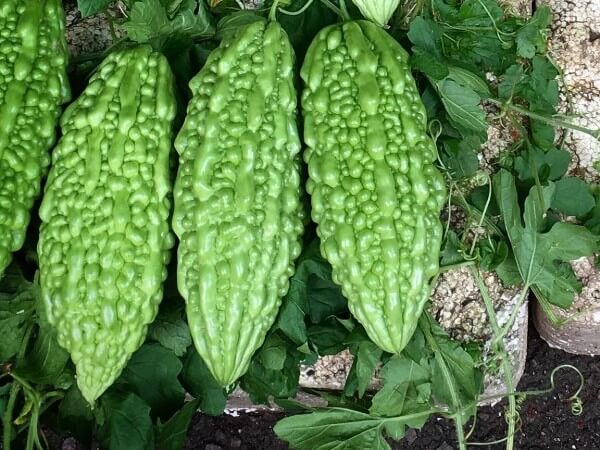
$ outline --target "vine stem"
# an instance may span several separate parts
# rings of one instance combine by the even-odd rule
[[[560,127],[578,131],[590,135],[596,139],[600,139],[600,129],[591,130],[591,129],[578,125],[572,122],[553,117],[548,117],[528,110],[512,103],[507,103],[491,97],[485,99],[488,101],[499,106],[504,109],[508,109],[525,116],[527,116],[533,119],[555,127]]]
[[[268,18],[270,21],[274,21],[276,20],[276,16],[277,10],[279,4],[279,0],[274,0],[269,12]]]
[[[279,6],[278,11],[286,15],[292,16],[296,16],[301,14],[305,12],[312,4],[314,0],[308,0],[302,7],[295,11],[290,11],[286,9],[280,7]]]
[[[459,448],[461,450],[467,450],[464,432],[463,409],[458,396],[455,385],[446,363],[436,342],[431,333],[430,328],[431,326],[429,317],[426,312],[420,316],[419,321],[420,326],[424,334],[425,338],[433,352],[442,372],[450,394],[455,412],[453,415]]]
[[[347,17],[345,17],[343,11],[335,5],[329,0],[320,0],[323,4],[344,20],[347,20]]]
[[[10,391],[8,400],[2,421],[4,425],[3,434],[3,450],[10,450],[12,438],[12,429],[13,413],[16,401],[21,385],[13,381]],[[17,361],[24,357],[33,329],[33,325],[30,325],[27,329],[17,355]]]
[[[507,391],[508,405],[507,421],[508,427],[506,439],[506,450],[512,450],[514,447],[514,440],[516,428],[516,420],[517,410],[514,389],[512,365],[505,347],[503,339],[506,333],[505,329],[501,329],[498,323],[495,310],[479,268],[472,267],[471,271],[475,279],[482,296],[491,327],[495,337],[493,343],[492,350],[496,350],[500,356],[502,361],[501,365]],[[516,311],[520,310],[520,305],[517,305]]]

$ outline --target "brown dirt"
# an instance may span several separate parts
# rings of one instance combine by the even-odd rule
[[[522,425],[515,442],[515,449],[532,450],[594,450],[600,448],[600,358],[571,355],[559,350],[550,349],[540,338],[532,326],[529,331],[529,347],[525,373],[519,385],[520,390],[542,389],[549,386],[549,373],[558,365],[571,364],[579,368],[587,381],[581,395],[584,405],[584,412],[579,416],[573,416],[566,400],[576,388],[577,376],[569,371],[559,372],[556,377],[556,391],[541,397],[530,397],[524,403],[521,411]],[[281,413],[262,412],[243,414],[237,416],[209,417],[199,413],[193,420],[185,446],[186,450],[218,450],[239,449],[243,450],[264,449],[274,450],[287,448],[286,444],[277,439],[272,430],[273,425],[282,417]],[[450,450],[457,447],[452,424],[445,420],[436,418],[429,421],[421,431],[408,433],[404,441],[392,444],[394,449],[429,450]],[[477,430],[471,440],[488,441],[503,437],[506,423],[502,417],[503,405],[484,407],[479,410]],[[494,450],[504,448],[502,444],[474,448]]]

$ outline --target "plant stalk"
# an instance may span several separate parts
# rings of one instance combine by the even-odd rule
[[[463,409],[460,401],[451,375],[445,361],[437,344],[430,331],[430,327],[429,316],[428,318],[425,313],[420,316],[419,321],[420,327],[424,334],[425,338],[433,352],[442,372],[448,387],[452,401],[455,410],[453,415],[459,448],[461,450],[467,450],[464,432]]]
[[[507,420],[508,427],[506,439],[506,450],[513,450],[514,446],[514,440],[516,429],[516,420],[517,410],[514,389],[512,365],[503,340],[505,333],[499,326],[493,304],[489,296],[487,288],[484,282],[479,268],[472,268],[471,271],[475,278],[483,299],[491,328],[495,337],[492,348],[500,355],[502,363],[501,366],[507,390],[508,405]],[[518,305],[517,310],[520,309],[520,305]]]

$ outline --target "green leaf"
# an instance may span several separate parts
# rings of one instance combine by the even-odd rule
[[[555,195],[551,207],[556,210],[564,214],[571,216],[582,216],[588,213],[595,205],[595,200],[590,191],[589,185],[581,179],[574,177],[565,177],[555,183]]]
[[[94,417],[89,403],[85,400],[77,386],[73,385],[68,389],[59,405],[58,411],[59,423],[62,428],[68,430],[79,440],[89,444],[92,434]]]
[[[313,322],[318,323],[323,319],[337,312],[345,302],[339,293],[339,289],[331,280],[331,266],[321,255],[319,249],[319,239],[314,239],[303,251],[296,264],[296,270],[290,281],[290,287],[283,300],[279,315],[274,329],[279,329],[298,346],[304,344],[308,338],[305,320],[305,316],[310,314]]]
[[[435,340],[438,353],[432,362],[431,393],[436,400],[442,403],[449,405],[453,404],[452,396],[449,390],[440,362],[440,358],[444,361],[455,383],[455,387],[462,405],[476,405],[483,388],[483,375],[481,371],[476,368],[476,362],[470,354],[457,342],[450,339],[445,331],[438,325],[431,321],[431,334]]]
[[[150,407],[139,397],[133,393],[124,394],[112,392],[107,392],[101,399],[104,413],[105,421],[100,430],[99,436],[104,448],[108,450],[146,450],[154,448],[153,441],[154,440],[152,422],[150,415]]]
[[[19,285],[17,293],[0,292],[0,334],[1,338],[0,353],[0,361],[7,361],[17,354],[25,337],[28,328],[33,325],[35,300],[37,295],[37,290],[29,283]],[[0,290],[11,289],[8,285],[10,281],[7,277],[3,279]]]
[[[286,342],[276,333],[269,335],[258,353],[258,357],[260,358],[261,362],[265,368],[275,370],[282,370],[284,367],[287,355],[286,350]]]
[[[32,349],[26,354],[24,359],[18,362],[15,369],[16,373],[28,381],[39,384],[54,384],[64,370],[69,358],[69,354],[57,344],[54,330],[46,324],[42,323]]]
[[[362,398],[366,390],[369,386],[373,378],[374,373],[383,353],[381,349],[377,345],[370,341],[365,339],[360,342],[354,355],[353,367],[356,378],[356,388],[359,398]]]
[[[595,201],[595,206],[586,219],[584,224],[586,228],[587,228],[595,234],[600,236],[600,188],[597,186],[593,188],[593,193]]]
[[[410,63],[413,68],[425,74],[429,77],[435,80],[441,80],[448,76],[449,74],[448,66],[436,56],[418,47],[413,47],[413,53],[410,58]]]
[[[537,8],[531,20],[522,28],[517,33],[516,41],[517,45],[517,54],[522,57],[530,59],[534,57],[536,52],[543,53],[546,51],[546,47],[547,37],[546,38],[547,29],[550,25],[552,21],[552,14],[549,7],[544,5]]]
[[[142,1],[136,1],[129,12],[128,21],[123,24],[123,28],[127,33],[129,39],[139,43],[149,42],[154,35],[160,30],[167,26],[169,19],[166,10],[160,0],[146,0]]]
[[[520,274],[519,269],[516,263],[512,250],[509,250],[507,256],[502,263],[497,266],[495,270],[498,275],[503,283],[508,286],[513,286],[522,283],[522,278]]]
[[[190,423],[199,406],[200,400],[196,399],[188,402],[165,423],[163,424],[159,422],[156,427],[155,436],[156,434],[156,450],[182,450]]]
[[[406,416],[423,412],[430,410],[431,375],[427,361],[422,365],[403,355],[396,355],[387,362],[382,371],[384,382],[382,389],[372,398],[371,414],[390,417],[399,416]],[[399,420],[387,431],[396,439],[403,438],[406,426],[413,428],[421,428],[430,416],[425,414],[414,418]]]
[[[487,133],[488,125],[485,117],[485,113],[481,106],[481,97],[471,88],[462,86],[455,81],[446,78],[445,80],[435,82],[442,101],[452,124],[456,126],[460,130],[467,130],[483,140],[487,137]]]
[[[188,325],[185,321],[185,311],[183,307],[178,308],[170,301],[162,304],[158,315],[153,323],[149,326],[148,333],[148,338],[156,341],[179,357],[185,354],[187,348],[191,345],[192,341]]]
[[[500,265],[507,259],[509,251],[507,243],[503,241],[495,242],[491,238],[480,242],[478,246],[481,259],[481,265],[484,270],[489,271],[495,270]]]
[[[482,97],[487,97],[491,95],[487,82],[479,76],[471,71],[457,66],[449,66],[448,69],[449,73],[447,78],[456,81],[460,85],[464,87],[469,88],[478,94]]]
[[[307,296],[309,308],[309,315],[311,322],[317,324],[322,322],[329,317],[335,315],[345,314],[347,310],[347,300],[342,294],[340,286],[336,284],[330,279],[323,279],[315,275],[311,274],[308,279]]]
[[[207,367],[194,348],[191,346],[186,357],[181,375],[182,382],[188,392],[200,400],[199,407],[204,413],[215,416],[221,415],[225,408],[227,397],[223,389],[215,380]]]
[[[498,86],[498,94],[500,98],[506,100],[510,99],[514,96],[518,89],[518,88],[526,77],[525,73],[522,66],[518,64],[514,64],[508,68],[504,74],[501,78],[501,81]]]
[[[463,247],[455,231],[449,230],[446,236],[440,255],[440,265],[445,266],[456,264],[464,261]]]
[[[275,370],[266,368],[258,357],[253,358],[247,372],[241,379],[241,388],[248,393],[254,403],[269,404],[269,397],[280,398],[290,398],[295,396],[298,390],[299,370],[299,360],[289,353],[286,358],[284,366],[282,370]]]
[[[336,317],[330,317],[318,325],[311,325],[308,329],[308,336],[311,342],[316,349],[319,355],[331,355],[341,352],[346,346],[346,341],[349,331],[345,324]]]
[[[514,167],[520,180],[524,181],[533,182],[536,171],[541,181],[552,180],[557,180],[563,176],[567,171],[571,156],[569,152],[565,150],[560,150],[554,147],[546,151],[534,146],[529,148],[516,157],[514,161]],[[548,175],[543,177],[544,172]]]
[[[298,415],[282,419],[275,425],[274,430],[278,437],[286,441],[294,448],[312,450],[323,450],[337,448],[344,449],[391,449],[380,432],[383,423],[382,419],[373,417],[367,414],[353,410],[338,408],[331,408],[321,411],[317,411],[310,414]]]
[[[119,381],[126,383],[129,389],[140,397],[156,412],[162,415],[176,409],[184,402],[184,390],[178,380],[178,376],[182,369],[183,365],[179,359],[172,352],[158,344],[148,342],[135,352],[124,370]]]
[[[82,17],[87,17],[93,15],[106,9],[113,0],[77,0],[78,8],[81,13]]]
[[[556,186],[551,181],[548,186],[532,187],[525,201],[523,219],[523,224],[514,178],[508,171],[502,170],[493,178],[494,187],[506,229],[521,277],[527,285],[536,287],[547,296],[546,301],[561,307],[569,307],[578,286],[571,275],[572,271],[560,264],[580,257],[592,255],[600,249],[598,237],[582,226],[561,222],[555,223],[548,232],[542,233],[544,225],[544,216],[553,199]]]
[[[441,157],[444,164],[449,170],[453,178],[458,179],[470,177],[476,173],[479,168],[479,161],[477,155],[477,151],[480,146],[479,141],[473,137],[469,137],[461,140],[455,139],[443,139],[443,150]]]
[[[408,34],[408,37],[414,45],[422,50],[424,54],[432,55],[438,58],[442,56],[442,31],[438,24],[432,20],[425,18],[422,16],[418,16],[412,20]]]
[[[173,14],[169,15],[167,9],[160,0],[135,1],[129,13],[128,19],[122,26],[130,39],[138,43],[149,43],[157,50],[171,53],[180,54],[197,39],[211,37],[214,33],[214,27],[206,10],[203,1],[189,0],[181,3]]]

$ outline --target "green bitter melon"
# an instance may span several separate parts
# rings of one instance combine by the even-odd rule
[[[148,325],[154,320],[162,295],[162,284],[167,274],[166,267],[174,240],[169,228],[171,197],[170,152],[172,148],[172,128],[176,110],[173,75],[166,59],[146,46],[114,52],[102,62],[83,93],[65,112],[61,119],[62,137],[52,155],[53,161],[40,210],[42,222],[38,247],[42,296],[47,317],[56,330],[59,344],[69,351],[76,367],[77,383],[84,397],[92,404],[119,375],[133,352],[143,343]]]
[[[311,44],[301,71],[305,86],[302,103],[305,120],[304,135],[308,148],[304,155],[309,171],[307,190],[311,196],[313,220],[317,223],[322,255],[331,263],[333,280],[341,286],[352,313],[364,327],[371,339],[383,350],[394,353],[402,351],[413,333],[429,293],[429,280],[437,273],[442,230],[439,215],[446,193],[443,177],[435,167],[436,148],[426,131],[426,113],[410,71],[407,53],[382,29],[368,21],[351,21],[329,27],[321,31]]]
[[[205,66],[189,84],[193,94],[185,123],[174,144],[180,155],[180,167],[174,190],[175,206],[173,229],[180,239],[178,254],[178,287],[187,303],[187,316],[195,346],[217,381],[226,386],[238,379],[247,369],[252,355],[261,344],[275,319],[282,297],[287,293],[294,260],[300,253],[299,237],[303,230],[300,198],[299,155],[300,145],[296,122],[296,94],[294,86],[294,53],[286,34],[277,23],[260,20],[247,26],[225,40],[211,54]]]
[[[40,191],[40,183],[50,161],[49,151],[55,140],[57,123],[61,112],[61,105],[69,99],[70,93],[66,71],[68,52],[64,30],[65,17],[61,0],[1,0],[0,5],[0,277],[10,262],[11,254],[23,246],[32,206]]]

